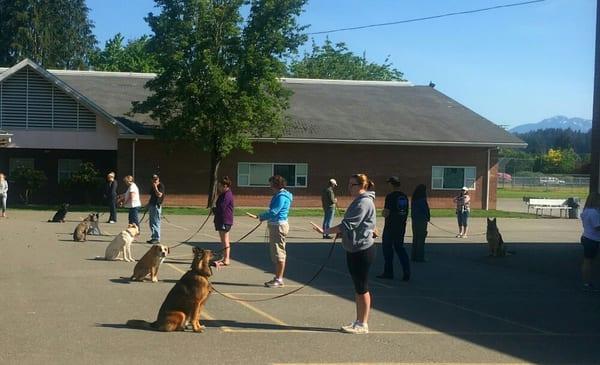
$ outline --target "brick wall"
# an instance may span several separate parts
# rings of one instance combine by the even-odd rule
[[[376,183],[377,205],[383,205],[383,196],[391,190],[385,180],[391,175],[399,176],[404,190],[409,196],[418,184],[423,183],[429,188],[428,197],[431,208],[453,207],[452,198],[459,192],[455,190],[431,190],[431,166],[475,166],[477,175],[476,188],[471,194],[473,208],[484,208],[486,193],[484,188],[487,177],[487,148],[390,146],[326,144],[260,143],[255,145],[253,154],[239,151],[232,153],[221,165],[220,176],[227,175],[233,179],[233,188],[237,206],[268,206],[271,191],[267,188],[236,187],[238,162],[308,163],[308,188],[290,188],[295,197],[295,206],[320,207],[320,194],[330,178],[335,177],[340,185],[336,191],[340,206],[346,206],[351,200],[347,193],[347,178],[354,173],[365,173]],[[163,143],[152,140],[141,140],[136,142],[135,178],[143,193],[148,191],[150,178],[153,173],[159,172],[167,190],[167,205],[205,205],[210,167],[208,154],[191,147],[179,145],[170,147]],[[119,140],[119,173],[121,177],[131,173],[132,140]],[[496,193],[497,151],[491,150],[490,210],[495,208]]]

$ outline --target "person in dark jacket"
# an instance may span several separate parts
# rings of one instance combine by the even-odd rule
[[[106,222],[112,224],[117,222],[117,213],[116,209],[117,205],[117,190],[118,184],[115,178],[115,173],[111,172],[107,175],[106,180],[107,180],[103,197],[107,204],[108,205],[110,214],[109,218],[110,219]]]
[[[223,247],[223,258],[219,261],[222,265],[226,266],[230,265],[230,243],[229,232],[233,224],[234,210],[234,198],[231,189],[231,181],[229,177],[225,176],[219,180],[217,188],[219,193],[214,210],[214,221],[215,230],[219,232],[220,240]]]
[[[162,205],[164,200],[165,190],[164,184],[161,183],[158,175],[153,174],[151,184],[150,199],[147,206],[149,215],[149,224],[151,232],[151,239],[146,243],[155,244],[160,244],[161,223]]]
[[[322,206],[324,213],[324,217],[322,227],[323,231],[327,231],[328,228],[332,226],[337,200],[334,193],[334,188],[337,187],[337,181],[333,178],[329,180],[328,187],[324,189],[321,196],[322,202]],[[332,237],[327,234],[323,234],[323,239],[329,239]]]
[[[400,189],[400,181],[398,177],[392,176],[387,181],[392,187],[393,191],[386,195],[384,208],[382,214],[385,219],[385,223],[382,238],[382,245],[384,260],[384,269],[382,274],[377,276],[377,278],[386,279],[393,279],[394,275],[393,270],[393,259],[395,251],[399,258],[402,266],[403,274],[402,281],[408,281],[411,275],[409,258],[404,247],[404,238],[406,230],[406,226],[409,210],[409,204],[408,197]]]
[[[419,262],[425,262],[424,253],[424,246],[427,235],[427,227],[430,220],[430,211],[427,200],[426,193],[426,185],[420,184],[415,189],[412,195],[411,202],[411,220],[413,236],[411,254],[412,261]]]

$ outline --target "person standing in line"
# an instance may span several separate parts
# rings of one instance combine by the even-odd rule
[[[128,221],[129,224],[136,224],[139,229],[140,227],[138,211],[141,206],[141,202],[138,188],[134,181],[133,176],[127,175],[123,180],[127,187],[126,192],[119,197],[119,201],[124,207],[129,208]]]
[[[427,227],[430,220],[430,211],[427,200],[426,191],[426,185],[420,184],[415,189],[411,198],[411,221],[413,236],[411,252],[411,260],[417,262],[425,262],[424,251],[425,240],[427,236]]]
[[[394,250],[400,259],[403,272],[402,281],[409,281],[411,275],[409,258],[404,247],[404,240],[409,209],[409,201],[407,196],[400,189],[400,181],[398,177],[392,176],[387,181],[392,187],[392,192],[386,195],[384,208],[382,214],[385,219],[385,223],[382,238],[382,247],[384,259],[384,269],[382,274],[377,276],[377,278],[386,279],[393,279],[394,275],[393,264]]]
[[[225,266],[230,265],[230,242],[229,233],[233,224],[234,214],[234,198],[231,189],[231,181],[229,177],[225,176],[219,180],[217,188],[218,193],[219,193],[214,210],[214,221],[215,230],[219,232],[220,241],[223,247],[223,257],[220,263]]]
[[[456,237],[459,238],[467,238],[468,224],[468,219],[470,211],[470,198],[469,193],[467,187],[462,187],[460,194],[453,199],[456,204],[456,212],[458,224],[459,231]]]
[[[110,172],[106,178],[107,181],[105,187],[104,195],[104,199],[109,207],[109,219],[106,223],[113,224],[117,222],[117,190],[118,184],[114,177],[116,176],[114,172]]]
[[[152,182],[148,206],[149,222],[151,233],[151,239],[147,241],[147,243],[154,244],[159,244],[160,242],[161,219],[162,207],[165,191],[164,184],[161,183],[158,175],[154,174],[152,177]]]
[[[7,203],[8,187],[8,183],[4,174],[5,173],[0,173],[0,203],[1,213],[0,217],[5,218],[6,216]]]
[[[346,211],[340,224],[325,230],[315,225],[313,229],[322,234],[333,234],[340,235],[342,239],[342,245],[346,253],[347,266],[353,282],[355,291],[356,313],[356,319],[349,324],[341,327],[342,332],[353,334],[365,334],[369,333],[368,324],[371,302],[371,297],[368,284],[368,276],[370,267],[374,261],[376,250],[374,244],[376,221],[375,197],[374,184],[365,174],[356,174],[351,176],[348,182],[348,190],[354,199]]]
[[[324,217],[322,227],[323,231],[326,231],[332,225],[336,207],[337,201],[334,192],[334,188],[337,187],[337,183],[335,179],[329,179],[328,187],[324,189],[321,196],[322,202],[322,206],[324,213]],[[327,234],[323,234],[323,239],[329,239],[332,237]]]
[[[583,288],[585,291],[596,292],[600,292],[600,289],[596,288],[592,283],[592,267],[593,261],[598,255],[600,244],[600,194],[596,192],[591,192],[588,197],[585,203],[584,208],[581,214],[581,219],[583,227],[583,233],[581,237],[581,241],[583,248],[583,260],[581,269],[583,282]]]
[[[275,275],[273,279],[264,283],[265,287],[276,288],[284,286],[283,277],[285,269],[286,259],[286,237],[289,232],[288,215],[293,199],[292,194],[285,189],[287,182],[281,175],[275,175],[269,178],[270,187],[274,194],[271,200],[268,210],[256,217],[261,221],[268,220],[269,241],[270,255],[275,267]]]

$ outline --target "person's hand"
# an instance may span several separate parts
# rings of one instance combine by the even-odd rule
[[[374,239],[379,237],[379,233],[377,228],[375,228],[372,234],[372,236]]]

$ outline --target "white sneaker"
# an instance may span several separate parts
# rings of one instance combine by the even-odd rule
[[[341,331],[345,333],[354,334],[368,334],[369,331],[367,323],[359,324],[356,322],[351,323],[351,324],[344,326],[341,327]]]

